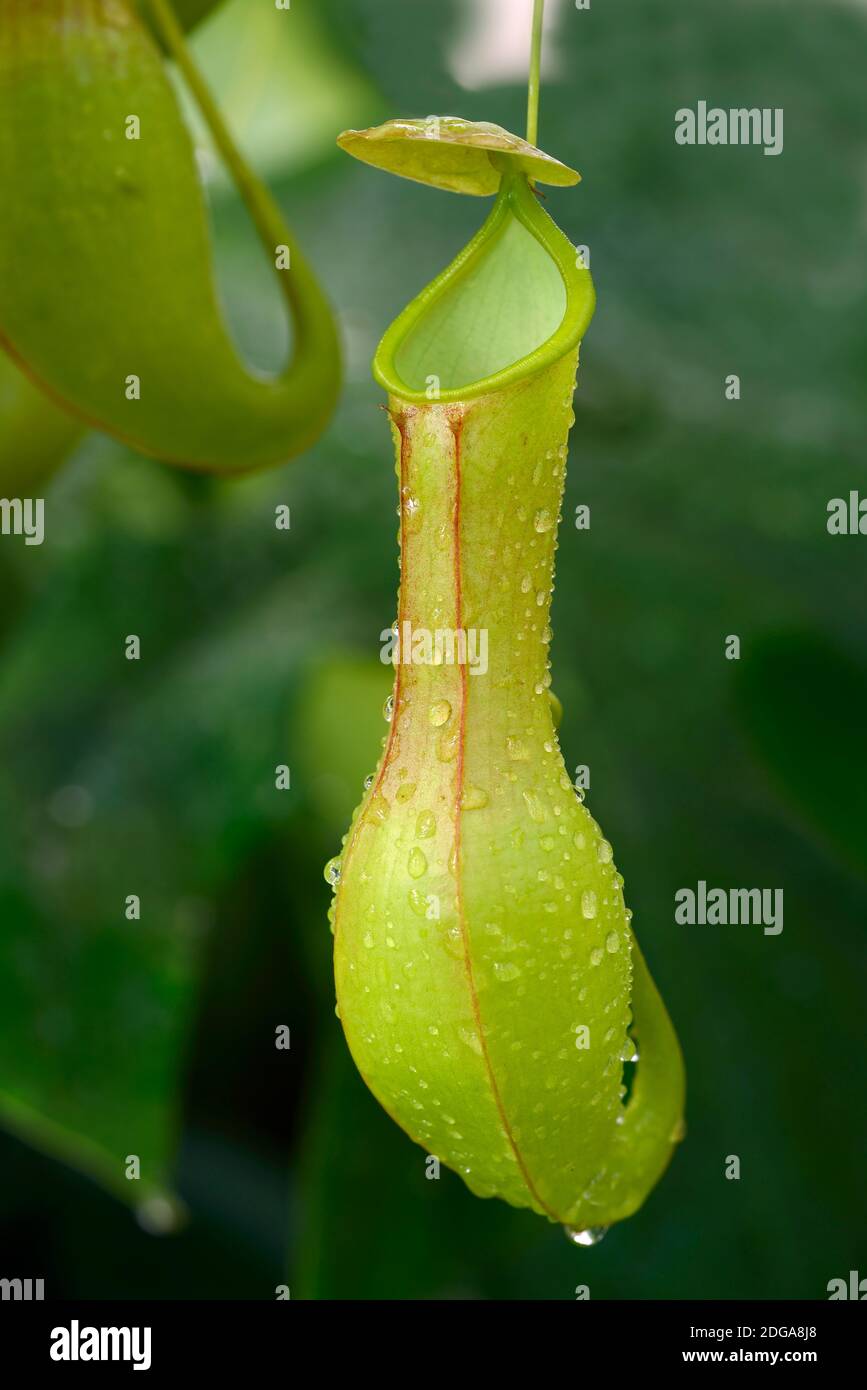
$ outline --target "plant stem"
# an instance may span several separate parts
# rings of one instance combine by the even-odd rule
[[[542,34],[543,26],[544,0],[534,0],[529,77],[528,82],[527,125],[526,136],[528,143],[537,145]]]

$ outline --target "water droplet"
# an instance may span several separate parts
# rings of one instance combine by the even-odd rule
[[[414,887],[409,890],[408,899],[410,907],[415,914],[421,917],[425,917],[427,908],[427,901],[423,890],[417,887]]]
[[[150,1235],[158,1236],[173,1233],[182,1225],[185,1217],[186,1209],[179,1199],[158,1195],[153,1195],[146,1198],[135,1207],[135,1218],[140,1227]]]
[[[460,960],[464,959],[465,954],[462,934],[459,927],[453,926],[447,930],[442,938],[442,943],[446,951],[454,958]]]
[[[639,1048],[631,1038],[627,1038],[620,1050],[619,1057],[621,1061],[637,1063],[639,1060]]]
[[[426,857],[420,848],[416,846],[410,851],[408,862],[408,870],[411,877],[417,879],[421,877],[426,873],[428,865]]]
[[[591,920],[597,916],[597,898],[594,891],[589,889],[582,892],[581,899],[581,906],[582,914],[585,919]]]
[[[450,703],[446,700],[442,699],[435,702],[430,706],[428,716],[430,724],[434,727],[440,727],[446,723],[451,716],[452,711]]]
[[[363,938],[363,944],[365,948],[370,949],[374,947],[375,941],[372,932],[366,932]]]
[[[324,876],[326,880],[330,885],[335,886],[339,883],[341,872],[341,860],[340,856],[335,856],[330,859],[324,867]]]
[[[482,788],[475,786],[466,786],[463,791],[461,799],[461,808],[467,810],[480,809],[488,805],[489,800],[488,793]]]
[[[380,792],[372,797],[368,809],[370,815],[373,821],[377,824],[383,824],[389,815],[390,807],[388,801]]]
[[[620,948],[620,939],[617,933],[613,931],[607,935],[605,943],[606,950],[612,954],[617,952]]]
[[[531,819],[535,822],[539,823],[545,820],[545,813],[544,808],[539,798],[536,793],[525,790],[521,792]]]
[[[534,519],[534,528],[537,533],[544,533],[551,530],[554,524],[551,512],[548,508],[541,508],[536,513]]]
[[[481,1040],[477,1032],[469,1029],[462,1028],[458,1030],[460,1039],[475,1052],[480,1056],[483,1052]],[[446,1121],[449,1123],[454,1123],[454,1121]],[[444,1115],[443,1119],[448,1119]]]
[[[496,979],[502,982],[509,982],[517,978],[520,974],[520,970],[518,966],[511,962],[495,963],[494,968],[494,972]]]
[[[577,1245],[587,1247],[594,1246],[600,1243],[608,1231],[609,1226],[588,1227],[581,1229],[566,1226],[564,1230],[566,1236],[569,1241]]]
[[[602,961],[604,954],[603,950],[600,948],[594,948],[590,954],[590,964],[597,967]]]
[[[434,835],[436,828],[436,818],[431,810],[423,810],[418,814],[416,825],[416,836],[420,839],[429,838]]]
[[[599,862],[605,864],[611,862],[613,855],[612,845],[607,841],[603,839],[597,844],[597,855]]]
[[[415,534],[420,530],[423,518],[421,501],[413,495],[408,487],[403,487],[402,492],[402,504],[405,527],[408,533]]]
[[[452,761],[456,756],[458,748],[460,736],[460,730],[456,729],[452,731],[444,731],[438,742],[437,749],[437,756],[439,760],[446,763]]]
[[[398,801],[405,804],[414,794],[416,790],[416,782],[405,782],[398,787],[395,794]]]
[[[524,593],[528,593],[532,587],[532,579],[530,574],[526,574],[522,577],[521,584],[521,591]]]
[[[387,697],[383,707],[383,716],[387,722],[391,722],[393,715],[395,702],[393,693]]]
[[[519,761],[529,761],[529,752],[525,744],[519,739],[510,735],[506,740],[506,747],[508,755],[512,760]]]
[[[365,778],[363,783],[363,787],[365,791],[369,790],[373,784],[374,778],[374,774],[371,773]]]

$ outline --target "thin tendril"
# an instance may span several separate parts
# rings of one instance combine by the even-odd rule
[[[294,277],[277,276],[280,287],[295,320],[295,350],[297,354],[309,327],[304,305],[297,293],[301,257],[293,237],[269,191],[247,163],[234,140],[210,91],[190,52],[170,0],[149,0],[150,7],[170,55],[177,65],[207,124],[216,147],[236,185],[264,244],[270,250],[277,245],[285,244],[290,247],[293,266],[297,268]]]
[[[528,86],[527,125],[526,137],[529,144],[536,145],[538,138],[538,119],[542,37],[543,23],[544,0],[534,0],[530,63]]]

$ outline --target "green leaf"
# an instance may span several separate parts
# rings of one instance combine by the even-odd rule
[[[282,373],[270,379],[245,368],[227,332],[214,282],[206,211],[188,133],[159,51],[129,0],[55,0],[35,7],[25,0],[0,0],[0,23],[7,38],[0,54],[0,184],[11,192],[0,230],[0,337],[35,378],[83,419],[168,462],[210,471],[235,472],[277,463],[306,448],[320,434],[332,412],[340,382],[336,327],[323,293],[270,196],[243,163],[188,55],[166,0],[150,0],[150,8],[200,104],[247,203],[295,328],[294,353]],[[127,139],[128,117],[137,119],[139,138]]]

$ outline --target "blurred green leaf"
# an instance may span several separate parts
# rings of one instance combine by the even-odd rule
[[[773,633],[754,640],[737,669],[736,695],[740,717],[758,758],[790,811],[820,833],[822,840],[850,866],[867,876],[867,669],[820,632],[789,632]]]
[[[299,170],[324,159],[336,158],[335,135],[348,124],[375,118],[382,102],[364,71],[341,52],[338,33],[324,25],[316,0],[295,0],[290,10],[276,13],[272,4],[250,4],[248,0],[226,0],[213,20],[192,36],[191,47],[207,81],[218,94],[226,120],[245,152],[265,175]],[[200,149],[211,150],[211,139],[200,113],[180,81],[177,90],[189,126]],[[205,180],[222,195],[232,186],[220,162],[205,160]]]
[[[209,559],[219,524],[234,530],[240,546],[249,522],[243,510],[212,510],[208,488],[133,459],[122,470],[112,448],[99,497],[106,522],[81,546],[49,528],[41,559],[42,593],[6,639],[0,683],[0,817],[7,828],[0,850],[0,907],[4,953],[12,964],[0,987],[0,1121],[28,1141],[76,1166],[136,1205],[168,1190],[177,1135],[177,1101],[197,986],[198,951],[212,924],[214,900],[251,853],[293,812],[275,783],[275,767],[286,758],[285,703],[323,619],[318,605],[301,601],[291,580],[273,582],[289,544],[275,529],[273,506],[255,510],[254,531],[271,539],[273,570],[258,574],[233,616],[226,603],[198,641],[193,628],[225,584]],[[127,662],[123,645],[130,629],[142,639],[142,661]],[[141,1158],[142,1181],[127,1182],[122,1165],[128,1153]],[[123,903],[131,893],[141,896],[141,921],[126,921]],[[126,534],[116,534],[118,478]],[[201,566],[202,588],[189,587],[192,563]],[[188,606],[179,609],[175,598],[182,582],[188,585]]]
[[[306,791],[324,828],[333,835],[346,830],[353,812],[361,800],[363,779],[374,770],[384,738],[383,706],[393,686],[393,666],[363,657],[335,654],[316,665],[305,686],[291,733],[291,745],[299,750],[304,771]]]

